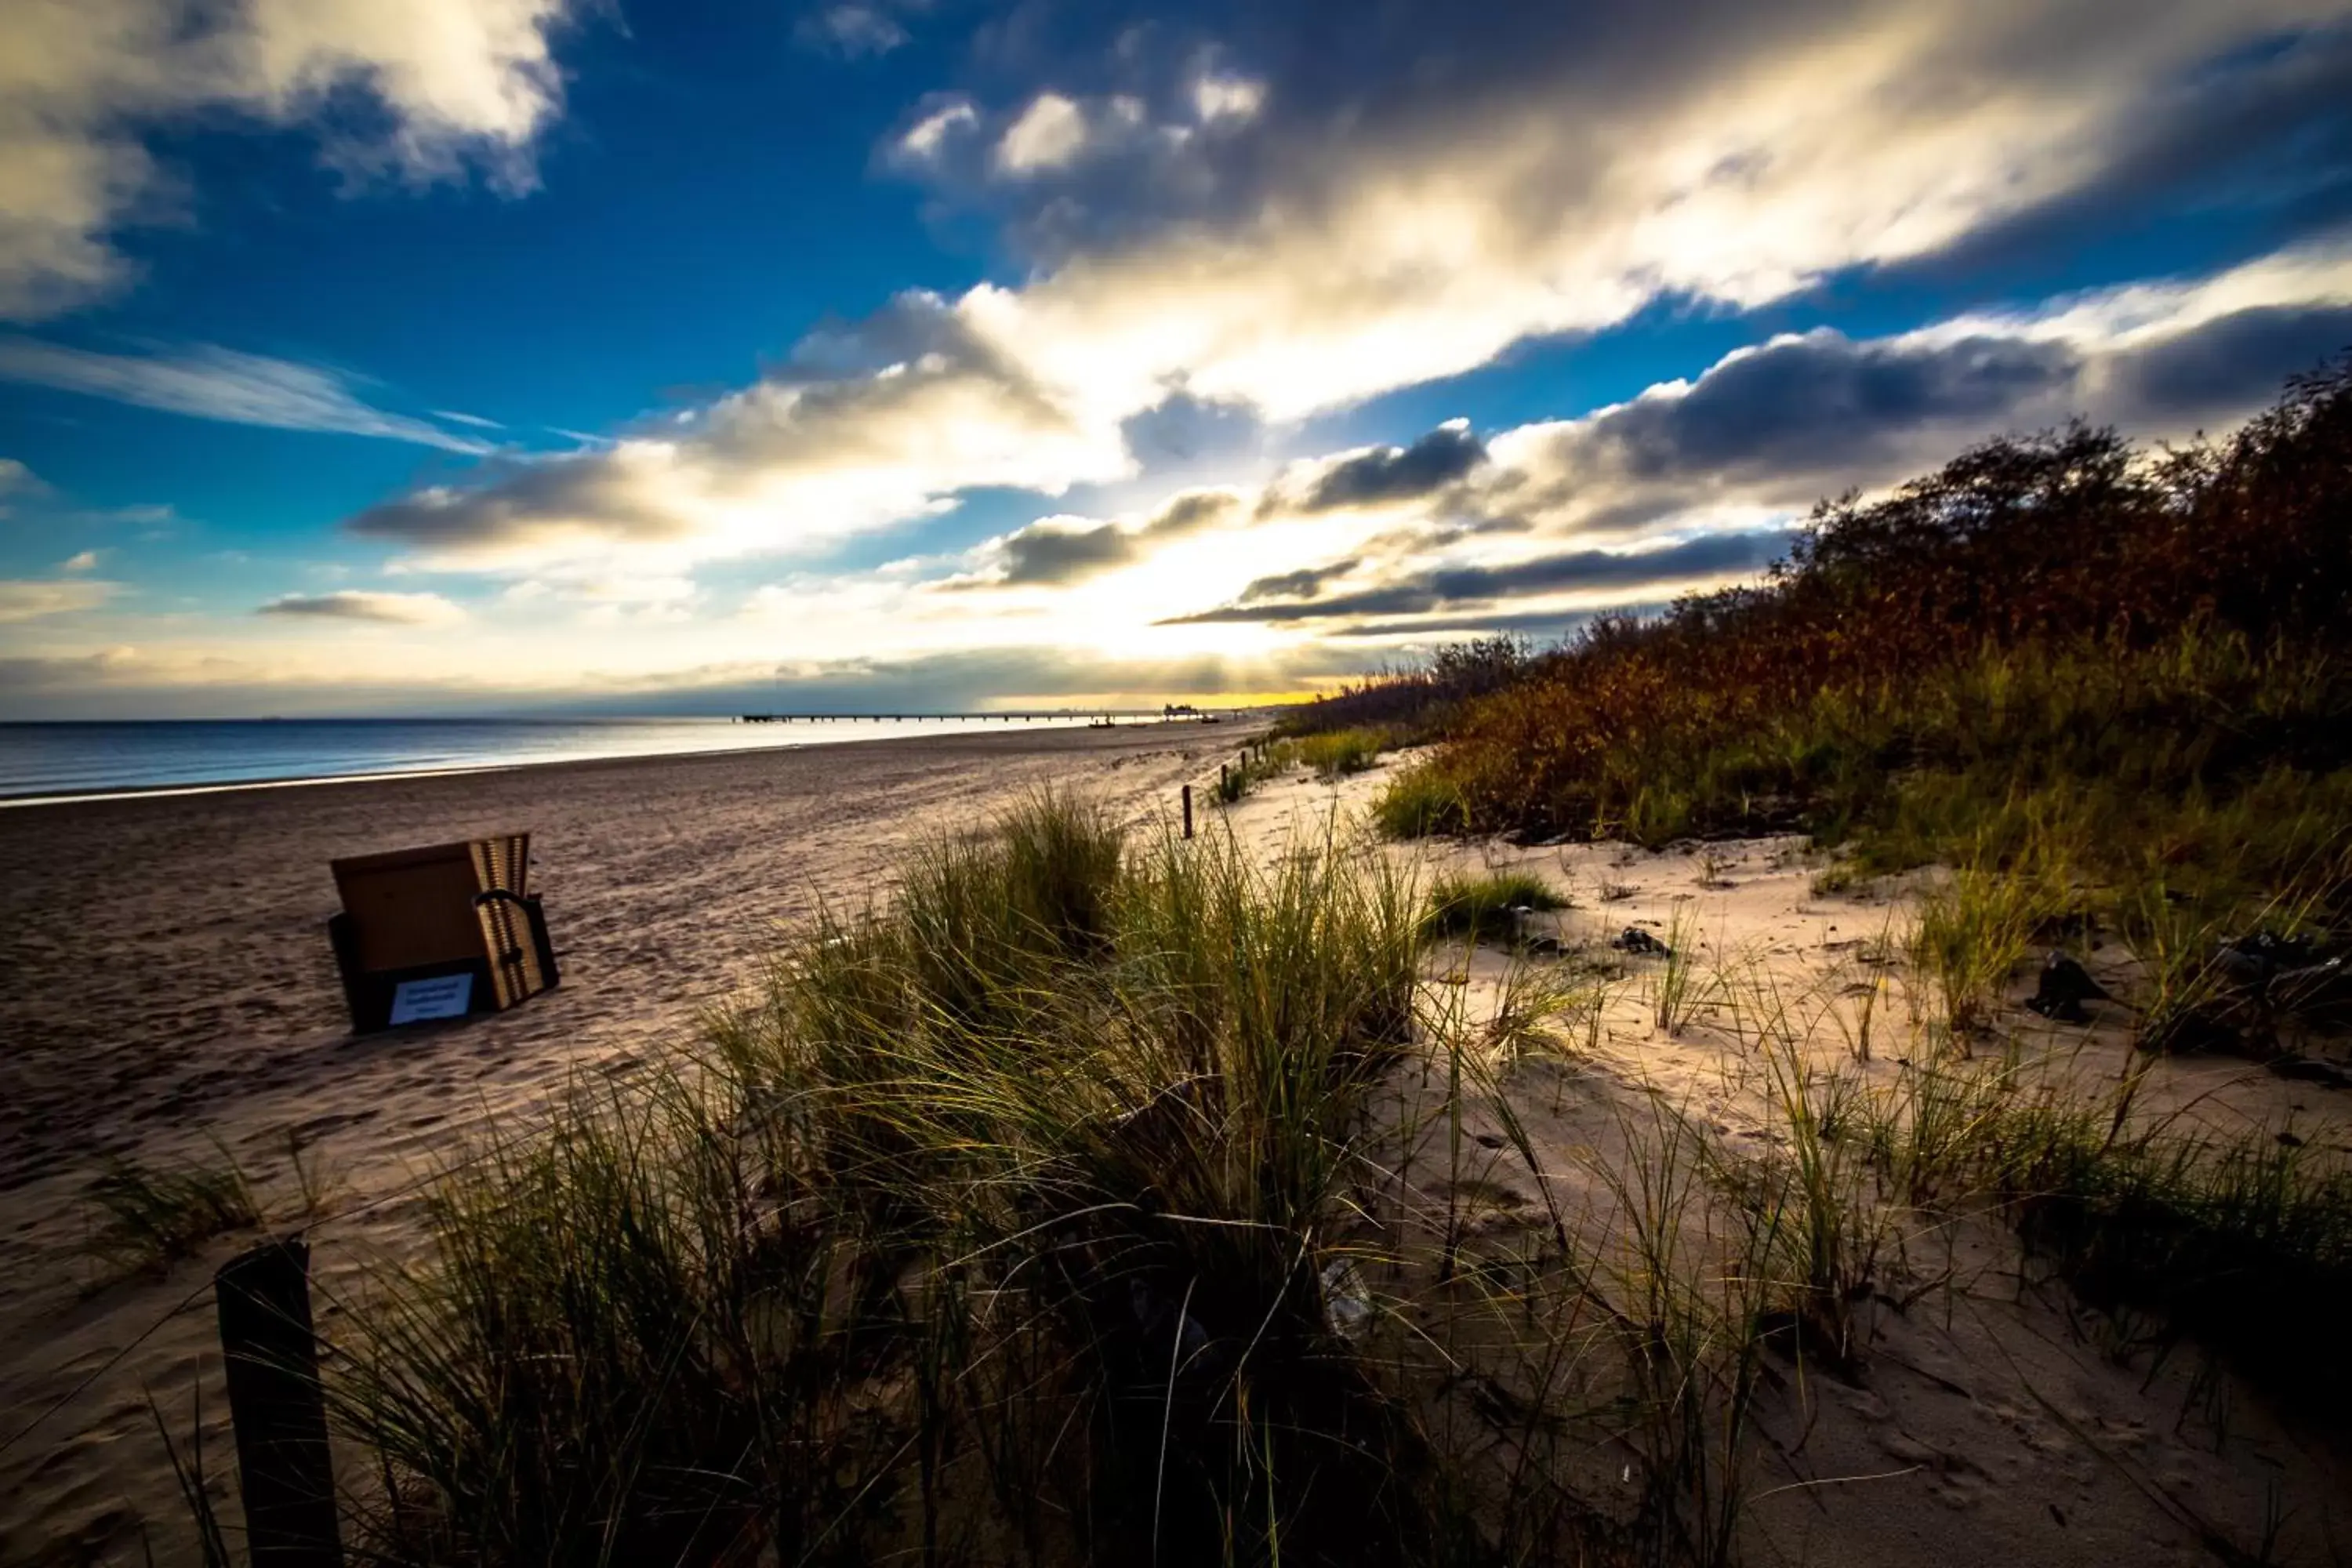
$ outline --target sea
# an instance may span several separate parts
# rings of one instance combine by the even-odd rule
[[[1089,721],[1082,715],[1047,718],[852,719],[752,723],[724,718],[476,719],[317,719],[0,723],[0,806],[145,793],[484,770],[562,762],[780,748],[925,735],[1074,727]]]

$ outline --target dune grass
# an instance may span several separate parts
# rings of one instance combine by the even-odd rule
[[[1296,742],[1264,734],[1244,748],[1236,762],[1220,766],[1216,797],[1221,804],[1233,805],[1255,791],[1258,786],[1288,772],[1299,760]]]
[[[833,920],[779,960],[763,1002],[715,1021],[702,1060],[572,1105],[552,1128],[452,1177],[436,1208],[441,1263],[379,1300],[341,1391],[339,1421],[378,1454],[394,1482],[371,1537],[394,1558],[708,1560],[761,1544],[784,1561],[866,1561],[887,1550],[1187,1562],[1250,1558],[1296,1532],[1309,1561],[1416,1561],[1433,1548],[1414,1435],[1334,1338],[1323,1285],[1364,1092],[1409,1038],[1418,941],[1409,887],[1335,845],[1261,873],[1213,840],[1130,845],[1098,815],[1065,800],[1034,801],[985,838],[936,842],[916,857],[892,905]]]
[[[1391,779],[1372,805],[1372,819],[1383,836],[1392,838],[1422,837],[1462,831],[1468,821],[1468,806],[1439,762],[1426,761],[1408,766]]]
[[[1304,735],[1294,743],[1298,761],[1327,781],[1367,770],[1391,743],[1387,731],[1379,729],[1359,726]]]
[[[1567,907],[1568,900],[1532,873],[1515,871],[1479,875],[1452,874],[1441,877],[1432,888],[1421,928],[1427,938],[1482,942],[1508,941],[1518,934],[1516,910],[1548,911]]]
[[[89,1245],[93,1255],[121,1270],[162,1272],[194,1254],[214,1237],[261,1224],[260,1205],[245,1174],[224,1151],[217,1165],[186,1162],[158,1166],[122,1162],[109,1165],[90,1184],[85,1196],[99,1217]]]
[[[2308,1151],[2197,1135],[2138,1111],[2135,1079],[2076,1099],[2003,1061],[1966,1062],[1923,1050],[1885,1080],[1807,1052],[1825,1026],[1760,973],[1698,973],[1693,932],[1675,930],[1687,999],[1704,985],[1741,1045],[1729,1068],[1756,1089],[1766,1136],[1740,1142],[1654,1092],[1596,1100],[1615,1128],[1563,1152],[1529,1131],[1527,1073],[1574,1047],[1547,1041],[1562,1019],[1601,1016],[1608,983],[1542,964],[1507,977],[1491,1017],[1420,975],[1429,900],[1378,853],[1330,840],[1260,868],[1218,839],[1136,841],[1081,802],[1044,796],[1006,814],[989,836],[934,841],[911,857],[889,901],[830,917],[784,948],[757,998],[712,1017],[698,1049],[572,1096],[548,1124],[487,1143],[433,1194],[433,1258],[342,1304],[328,1363],[334,1424],[373,1474],[347,1504],[353,1552],[384,1563],[666,1562],[1729,1563],[1737,1558],[1757,1452],[1756,1409],[1793,1361],[1858,1375],[1906,1249],[1938,1226],[2001,1219],[2096,1301],[2151,1308],[2273,1378],[2263,1332],[2285,1329],[2323,1389],[2351,1367],[2319,1321],[2352,1279],[2352,1177]],[[1534,1212],[1471,1223],[1498,1162],[1537,1194]],[[1479,908],[1535,901],[1497,879]]]

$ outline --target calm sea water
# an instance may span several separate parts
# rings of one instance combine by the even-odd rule
[[[741,724],[724,719],[634,719],[572,721],[456,720],[294,720],[0,724],[0,800],[26,801],[150,789],[462,770],[580,760],[783,747],[929,734],[1071,727],[1082,719],[850,722]]]

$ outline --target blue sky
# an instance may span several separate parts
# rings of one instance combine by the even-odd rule
[[[2352,340],[2352,0],[2011,0],[1503,7],[1283,0],[1187,8],[1074,0],[17,0],[0,31],[0,718],[577,710],[728,711],[751,693],[845,706],[919,690],[961,703],[1298,691],[1465,628],[1541,628],[1750,576],[1820,495],[1891,484],[1974,440],[2084,415],[2161,440],[2226,427]]]

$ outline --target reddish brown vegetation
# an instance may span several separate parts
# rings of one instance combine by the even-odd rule
[[[2352,362],[2293,384],[2282,403],[2222,442],[2149,455],[2110,431],[2084,427],[1985,444],[1884,500],[1825,501],[1765,585],[1688,598],[1657,621],[1604,620],[1532,665],[1525,677],[1462,708],[1435,764],[1396,792],[1387,811],[1392,827],[1624,834],[1643,839],[1806,825],[1822,830],[1885,807],[1892,781],[1927,765],[1958,770],[1997,763],[2009,786],[2062,775],[2140,778],[2148,787],[2206,788],[2281,766],[2329,769],[2347,760],[2352,688],[2338,657],[2352,641]],[[2141,742],[2158,744],[2161,760],[2130,755]]]

